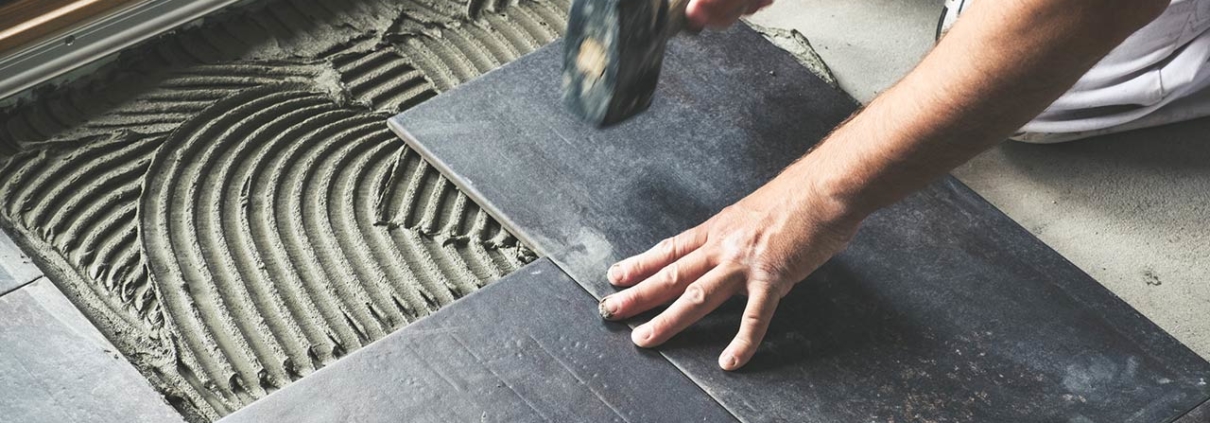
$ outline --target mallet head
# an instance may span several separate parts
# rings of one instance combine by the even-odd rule
[[[572,112],[591,123],[602,126],[618,122],[645,110],[650,104],[658,80],[667,41],[683,27],[685,0],[674,0],[671,4],[664,0],[573,0],[564,43],[564,66],[562,78],[564,101]]]

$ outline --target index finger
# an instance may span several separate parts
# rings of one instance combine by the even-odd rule
[[[631,286],[653,275],[660,270],[705,244],[706,232],[696,227],[683,232],[671,238],[665,239],[647,251],[638,255],[627,258],[613,265],[608,271],[607,276],[610,283],[616,286]]]

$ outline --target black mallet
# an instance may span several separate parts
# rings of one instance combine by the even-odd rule
[[[689,0],[573,0],[564,43],[563,100],[574,113],[590,123],[601,126],[618,122],[645,110],[649,105],[656,87],[668,39],[680,32],[686,26],[685,11]]]

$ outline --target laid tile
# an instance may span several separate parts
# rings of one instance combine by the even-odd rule
[[[282,389],[225,418],[219,423],[290,422],[430,422],[617,421],[621,422],[698,421],[735,421],[727,412],[662,357],[654,352],[639,350],[625,342],[628,335],[623,325],[602,322],[596,317],[595,300],[548,259],[539,259],[477,292]]]
[[[182,422],[181,418],[148,383],[62,294],[45,277],[0,297],[0,376],[0,420],[25,423],[98,422],[130,423],[137,422]]]
[[[42,273],[37,267],[16,245],[4,230],[0,229],[0,296],[10,292],[40,277]]]
[[[766,341],[753,362],[741,372],[725,373],[716,367],[717,356],[736,331],[742,304],[730,303],[659,350],[742,421],[904,421],[927,420],[1001,421],[1166,421],[1210,397],[1209,365],[956,180],[947,178],[870,218],[851,245],[784,298]],[[581,123],[562,107],[559,84],[562,45],[556,43],[391,119],[392,128],[521,237],[551,259],[598,299],[614,291],[605,281],[606,266],[698,223],[767,181],[857,108],[854,102],[815,77],[749,29],[739,26],[728,31],[681,38],[671,44],[653,105],[646,113],[602,131]]]
[[[1205,423],[1210,422],[1210,399],[1209,401],[1204,402],[1186,414],[1175,420],[1175,423]]]
[[[1175,421],[1175,423],[1205,423],[1210,422],[1210,399]]]

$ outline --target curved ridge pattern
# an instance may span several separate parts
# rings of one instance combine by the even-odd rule
[[[508,9],[506,13],[484,13],[481,19],[454,27],[433,29],[421,34],[402,38],[395,49],[404,61],[421,70],[432,82],[437,91],[444,91],[499,66],[552,41],[561,35],[565,28],[565,17],[568,12],[567,3],[554,1],[526,1]]]
[[[561,35],[569,0],[265,0],[130,51],[93,77],[36,94],[35,99],[0,111],[0,220],[49,276],[189,422],[210,422],[278,389],[534,260],[534,254],[386,128],[384,119],[542,46]]]
[[[513,60],[558,38],[564,30],[568,2],[533,0],[520,2],[477,0],[466,3],[466,16],[477,16],[477,20],[452,24],[426,26],[423,30],[392,34],[392,48],[373,50],[369,52],[347,51],[334,55],[331,61],[346,89],[358,100],[379,110],[397,112],[409,108],[457,85]],[[454,13],[451,9],[431,13],[436,16]]]
[[[197,393],[192,399],[215,415],[228,413],[441,306],[518,267],[525,259],[513,238],[496,239],[498,232],[442,177],[429,167],[407,166],[426,175],[420,183],[427,209],[428,223],[445,219],[443,231],[429,230],[423,225],[381,225],[378,212],[379,192],[408,191],[403,179],[389,179],[403,144],[381,124],[386,116],[332,103],[326,94],[310,91],[305,85],[268,85],[243,92],[205,111],[213,115],[181,127],[166,140],[149,166],[139,207],[140,239],[164,311],[167,329],[179,337],[175,353],[192,370],[193,380],[177,380],[181,391]],[[477,216],[479,227],[460,225],[463,215]]]
[[[55,149],[27,152],[12,159],[0,170],[0,179],[8,182],[0,186],[0,203],[3,217],[8,224],[31,229],[27,234],[62,251],[68,251],[64,259],[99,283],[95,292],[113,318],[125,317],[129,324],[154,319],[158,304],[143,276],[140,251],[135,244],[135,199],[139,196],[141,177],[162,138],[138,136],[130,133],[119,133],[108,139],[98,140],[67,152]]]
[[[149,73],[127,73],[124,79],[95,81],[78,90],[67,90],[55,93],[42,100],[6,113],[0,129],[0,154],[7,145],[12,152],[54,144],[60,147],[78,147],[97,138],[105,138],[120,132],[130,132],[147,135],[167,133],[195,115],[202,109],[221,99],[248,88],[287,81],[311,81],[324,72],[323,67],[267,62],[263,63],[232,63],[160,70]]]

